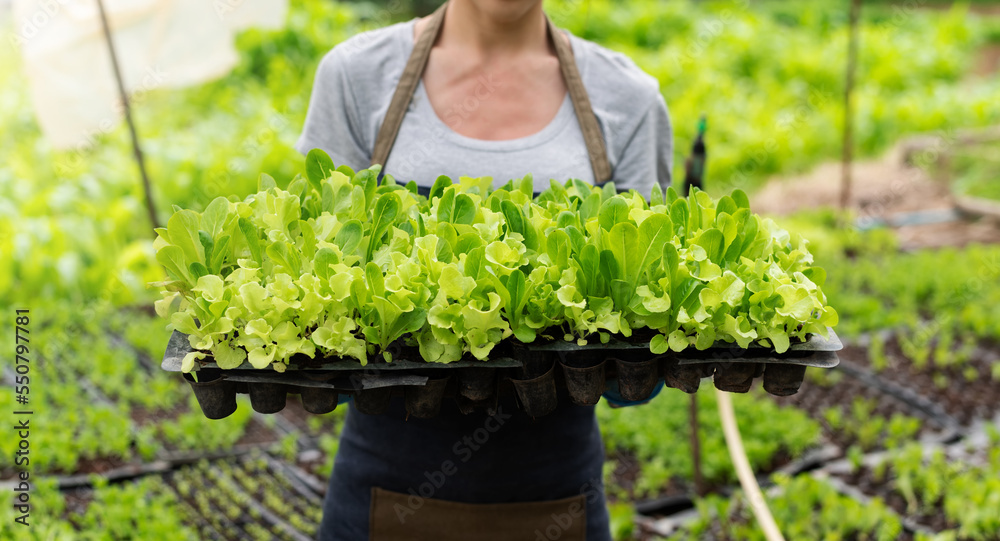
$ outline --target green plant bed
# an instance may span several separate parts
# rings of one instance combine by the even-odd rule
[[[856,486],[869,496],[881,498],[900,515],[907,516],[916,523],[937,532],[948,532],[947,539],[963,539],[980,540],[995,539],[1000,529],[1000,450],[993,448],[984,452],[977,464],[950,459],[940,448],[929,452],[920,444],[912,442],[890,452],[882,461],[873,467],[861,467],[841,476],[845,481]]]
[[[906,539],[900,519],[884,502],[878,499],[865,503],[840,494],[828,484],[805,475],[792,478],[778,474],[774,479],[778,489],[777,494],[766,496],[768,506],[786,539],[863,539],[883,541]],[[699,517],[681,532],[672,536],[671,540],[694,539],[719,539],[764,540],[764,535],[745,502],[745,498],[741,495],[730,499],[713,496],[698,501]],[[918,535],[917,539],[927,539]]]
[[[691,397],[680,393],[663,393],[641,407],[614,408],[605,403],[599,404],[596,410],[607,454],[619,462],[609,467],[617,471],[608,480],[616,487],[608,490],[618,499],[647,499],[693,492],[694,468],[690,443],[689,408]],[[745,394],[736,394],[732,397],[747,455],[753,469],[757,474],[766,474],[822,443],[820,423],[812,419],[803,411],[793,407],[781,407],[767,399],[758,387]],[[703,389],[694,395],[697,401],[702,474],[707,488],[714,489],[736,484],[737,480],[723,434],[715,392],[711,389]],[[635,469],[628,481],[622,478],[620,472]],[[620,494],[619,488],[625,490],[626,494]]]
[[[1000,218],[1000,141],[985,141],[955,149],[950,152],[949,161],[950,173],[952,178],[950,187],[959,208],[971,214]]]

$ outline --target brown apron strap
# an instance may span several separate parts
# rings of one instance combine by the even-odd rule
[[[428,61],[431,49],[441,29],[447,4],[446,2],[431,15],[428,24],[416,42],[394,93],[385,117],[376,138],[370,165],[384,165],[393,146],[407,109]],[[546,15],[546,24],[560,64],[561,71],[571,99],[584,138],[596,185],[602,184],[611,179],[611,170],[607,155],[604,139],[584,86],[570,46],[557,35],[558,30]]]
[[[570,96],[584,138],[596,185],[602,184],[611,179],[611,170],[607,155],[604,139],[574,58],[571,46],[557,35],[558,30],[546,15],[549,33],[558,57],[562,74]]]
[[[371,165],[384,165],[393,146],[407,109],[428,61],[430,52],[442,25],[447,4],[445,1],[431,16],[428,24],[416,42],[396,88],[385,117],[376,138],[371,161]]]

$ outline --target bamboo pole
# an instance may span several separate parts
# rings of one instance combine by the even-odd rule
[[[698,496],[702,496],[706,493],[704,483],[701,463],[700,440],[700,431],[698,417],[698,412],[697,393],[692,393],[690,397],[689,416],[690,434],[689,434],[692,453],[692,457],[694,477],[694,486],[695,492]]]
[[[851,0],[849,19],[849,35],[843,113],[842,169],[842,182],[840,198],[840,206],[842,210],[847,209],[850,203],[852,178],[853,141],[853,102],[852,97],[855,81],[859,33],[858,29],[861,6],[861,0]]]
[[[160,228],[156,214],[155,205],[152,198],[151,185],[146,169],[143,156],[132,115],[128,95],[125,88],[118,61],[117,55],[108,23],[104,6],[103,0],[97,0],[102,27],[112,64],[113,70],[116,80],[120,98],[122,102],[125,117],[130,133],[134,156],[138,166],[141,178],[146,208],[153,228]]]
[[[716,389],[717,402],[727,446],[741,485],[759,525],[768,541],[784,541],[784,537],[780,531],[767,505],[747,458],[738,427],[731,399],[729,393]]]

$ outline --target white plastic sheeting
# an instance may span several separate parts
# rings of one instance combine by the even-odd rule
[[[92,144],[97,136],[110,130],[120,121],[123,111],[101,23],[97,0],[13,0],[13,34],[8,38],[20,49],[34,107],[42,130],[56,148],[84,148]],[[147,91],[155,88],[188,86],[216,78],[228,72],[238,61],[233,43],[235,31],[248,27],[281,28],[285,20],[288,0],[103,0],[129,100],[140,104]]]

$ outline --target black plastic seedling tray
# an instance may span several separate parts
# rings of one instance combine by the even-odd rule
[[[527,345],[500,344],[489,361],[463,360],[447,364],[420,361],[416,348],[400,348],[391,363],[380,360],[361,366],[355,359],[292,359],[285,372],[254,368],[248,364],[225,371],[209,360],[197,362],[197,382],[192,374],[183,374],[193,389],[206,416],[221,419],[236,411],[236,393],[249,393],[252,407],[260,413],[275,413],[284,408],[288,394],[299,394],[306,410],[320,415],[336,408],[339,394],[353,395],[357,409],[374,415],[385,411],[393,394],[404,395],[408,413],[417,417],[434,417],[446,397],[453,397],[463,411],[495,408],[500,395],[514,392],[521,407],[532,416],[548,415],[558,404],[560,394],[566,394],[575,405],[594,405],[605,391],[609,380],[616,381],[619,393],[625,400],[647,400],[661,378],[669,386],[693,394],[704,377],[713,377],[715,387],[728,392],[748,392],[755,378],[762,378],[765,391],[782,396],[797,393],[807,367],[832,368],[840,362],[836,352],[844,346],[831,328],[828,338],[813,335],[807,342],[793,343],[787,352],[778,355],[771,349],[754,345],[744,349],[724,342],[703,351],[689,349],[680,353],[652,354],[648,342],[638,338],[632,341],[616,340],[581,345],[566,340]],[[166,371],[181,372],[181,359],[192,350],[186,335],[175,330],[167,346],[161,366]]]

